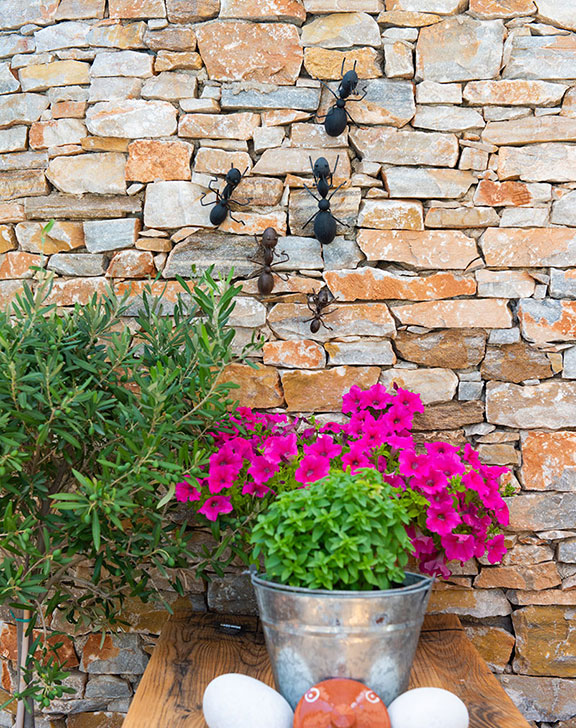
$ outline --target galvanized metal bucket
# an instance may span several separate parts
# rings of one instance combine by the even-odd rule
[[[408,688],[409,677],[432,585],[434,579],[413,573],[407,573],[404,585],[395,589],[368,592],[315,590],[279,585],[253,573],[252,578],[267,646],[278,690],[294,708],[307,690],[320,681],[335,677],[356,679],[374,690],[387,705]]]

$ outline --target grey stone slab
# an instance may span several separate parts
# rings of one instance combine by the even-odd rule
[[[552,207],[551,222],[554,224],[572,226],[576,226],[576,190],[565,195],[559,200],[554,203]]]
[[[253,89],[245,90],[235,86],[222,86],[221,105],[223,110],[248,109],[295,109],[307,111],[315,111],[318,107],[320,99],[320,89],[303,87],[279,87],[267,92]]]
[[[51,256],[49,260],[48,267],[59,275],[66,276],[83,277],[100,276],[104,274],[106,269],[106,259],[104,255],[94,254],[57,253]]]
[[[510,59],[504,70],[503,78],[512,78],[547,80],[571,80],[576,79],[576,64],[574,60],[576,49],[576,36],[570,36],[559,38],[555,36],[517,36],[513,39]]]
[[[323,268],[322,251],[322,246],[316,239],[308,237],[294,236],[279,237],[279,240],[276,249],[280,258],[284,254],[288,255],[288,260],[283,263],[279,263],[275,266],[276,270],[296,271],[303,270],[320,270]]]
[[[111,675],[94,675],[88,681],[85,691],[85,698],[97,698],[113,699],[130,697],[132,693],[129,683],[124,679]]]
[[[258,615],[258,610],[254,593],[249,574],[243,573],[241,574],[233,574],[215,578],[208,584],[208,605],[210,610],[227,614]]]
[[[329,358],[329,364],[334,366],[345,365],[393,365],[396,361],[396,356],[389,339],[375,340],[373,339],[354,342],[330,342],[326,344],[326,348]]]
[[[142,211],[142,200],[138,197],[99,195],[85,195],[81,197],[73,197],[69,195],[54,194],[46,197],[34,197],[25,199],[25,211],[27,219],[38,219],[45,220],[53,218],[65,218],[73,220],[83,220],[87,218],[100,218],[121,217],[126,214],[136,214]]]
[[[49,100],[43,95],[32,93],[24,94],[11,94],[3,96],[0,100],[0,127],[8,126],[18,123],[32,123],[39,120],[42,114],[49,107]]]
[[[80,669],[90,674],[116,675],[121,674],[142,674],[146,668],[149,658],[143,649],[139,636],[134,634],[110,634],[106,638],[110,648],[104,652],[110,655],[107,659],[100,658],[96,655],[86,654],[86,647],[84,650]]]
[[[94,221],[88,221],[84,223],[85,244],[89,252],[94,253],[117,250],[134,246],[140,225],[139,220],[135,218],[126,218],[124,219],[114,219]]]
[[[162,275],[166,278],[173,278],[179,275],[185,277],[191,275],[193,265],[198,272],[203,272],[213,264],[217,273],[227,273],[234,269],[235,275],[242,277],[253,275],[259,266],[248,259],[255,257],[257,252],[257,244],[253,236],[229,235],[221,233],[204,231],[191,235],[182,242],[176,245],[169,256]]]
[[[563,358],[563,377],[569,379],[576,379],[576,345],[564,351]]]
[[[365,259],[363,254],[355,241],[346,239],[342,237],[336,237],[334,241],[329,245],[323,247],[322,253],[324,260],[324,270],[351,269],[357,268],[359,263]]]

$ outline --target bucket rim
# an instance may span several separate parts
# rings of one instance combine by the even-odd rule
[[[325,597],[330,596],[342,598],[358,599],[381,598],[385,596],[400,596],[430,589],[435,580],[434,577],[428,576],[413,572],[405,572],[405,577],[414,577],[416,581],[405,586],[386,590],[362,591],[315,589],[286,585],[267,580],[265,574],[260,575],[255,571],[250,573],[252,584],[256,587],[277,592],[286,592],[311,596],[317,595]]]

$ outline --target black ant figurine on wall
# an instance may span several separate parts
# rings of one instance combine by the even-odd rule
[[[229,213],[231,219],[244,225],[244,221],[235,219],[230,209],[230,204],[233,203],[244,206],[250,203],[242,203],[231,199],[232,194],[248,171],[247,167],[243,174],[231,164],[231,168],[226,175],[225,180],[226,184],[221,192],[211,186],[213,183],[218,181],[217,176],[210,180],[209,185],[209,190],[215,194],[216,198],[215,202],[209,202],[205,203],[204,200],[209,193],[204,193],[201,198],[200,202],[202,206],[206,206],[213,205],[210,215],[210,221],[213,225],[217,226],[224,222]]]
[[[358,99],[350,99],[349,97],[355,94],[359,79],[356,70],[357,61],[355,61],[352,69],[344,73],[345,57],[342,63],[341,73],[342,77],[336,93],[321,79],[320,83],[325,86],[336,99],[336,103],[330,108],[323,121],[325,130],[329,136],[336,137],[343,133],[349,120],[354,123],[352,118],[346,108],[347,101],[360,101],[365,98],[367,92],[366,88]]]
[[[332,213],[330,207],[330,200],[339,189],[343,186],[344,182],[334,189],[328,198],[328,194],[333,184],[333,179],[337,166],[339,157],[337,157],[333,172],[326,158],[320,156],[313,165],[310,157],[310,163],[314,177],[314,181],[319,197],[304,183],[305,188],[318,203],[318,211],[302,226],[305,227],[314,220],[314,234],[318,241],[325,245],[330,244],[336,236],[336,223],[346,226],[346,224],[336,218]]]
[[[267,295],[271,293],[274,286],[273,267],[275,256],[280,257],[275,263],[283,263],[289,261],[289,256],[285,253],[281,254],[285,257],[279,256],[275,249],[278,241],[278,233],[274,228],[268,227],[264,231],[260,242],[256,236],[257,242],[263,258],[263,264],[260,270],[256,274],[258,277],[258,290],[261,295]],[[250,258],[252,262],[259,263],[262,262]],[[282,280],[288,280],[277,273]]]
[[[317,293],[307,294],[307,306],[314,315],[305,321],[305,323],[310,322],[310,332],[317,333],[323,325],[328,330],[333,330],[333,328],[327,325],[323,319],[324,316],[329,315],[333,312],[325,312],[324,309],[331,304],[334,299],[333,295],[327,286],[323,286]]]

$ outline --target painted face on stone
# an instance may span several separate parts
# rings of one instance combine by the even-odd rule
[[[386,707],[379,697],[362,683],[347,679],[332,679],[321,682],[309,689],[302,698],[296,708],[294,719],[294,728],[390,728],[391,724]]]

